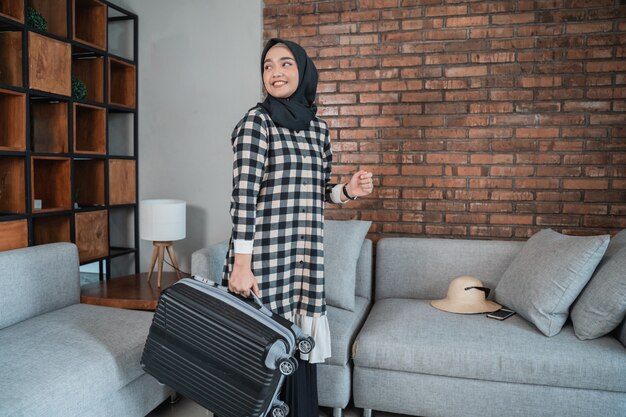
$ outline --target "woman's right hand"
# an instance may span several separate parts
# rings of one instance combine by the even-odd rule
[[[252,271],[249,267],[237,265],[235,262],[233,270],[228,281],[228,287],[231,292],[241,295],[248,298],[250,289],[260,298],[261,297],[257,281]]]

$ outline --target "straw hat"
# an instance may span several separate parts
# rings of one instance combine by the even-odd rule
[[[487,299],[490,289],[483,286],[482,282],[476,278],[469,276],[461,276],[453,280],[449,286],[446,298],[438,300],[431,301],[431,305],[436,308],[448,312],[464,314],[473,314],[493,312],[500,309],[500,305]]]

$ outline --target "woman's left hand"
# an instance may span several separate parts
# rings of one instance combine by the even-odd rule
[[[366,171],[362,170],[355,173],[348,184],[346,190],[350,196],[356,197],[360,197],[368,195],[372,193],[374,185],[373,184],[373,173]]]

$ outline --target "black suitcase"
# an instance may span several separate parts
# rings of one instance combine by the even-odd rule
[[[278,397],[284,377],[294,372],[298,364],[294,356],[297,349],[307,354],[314,346],[313,339],[303,334],[300,328],[289,321],[271,312],[251,293],[252,299],[246,299],[232,294],[210,281],[185,278],[163,291],[160,298],[147,339],[140,364],[148,374],[221,417],[285,417],[290,410]]]

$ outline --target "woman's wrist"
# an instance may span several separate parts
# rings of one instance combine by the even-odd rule
[[[357,199],[357,196],[353,196],[349,189],[348,188],[350,184],[349,183],[345,183],[347,184],[344,184],[343,191],[344,196],[348,198],[349,200],[353,200]]]

